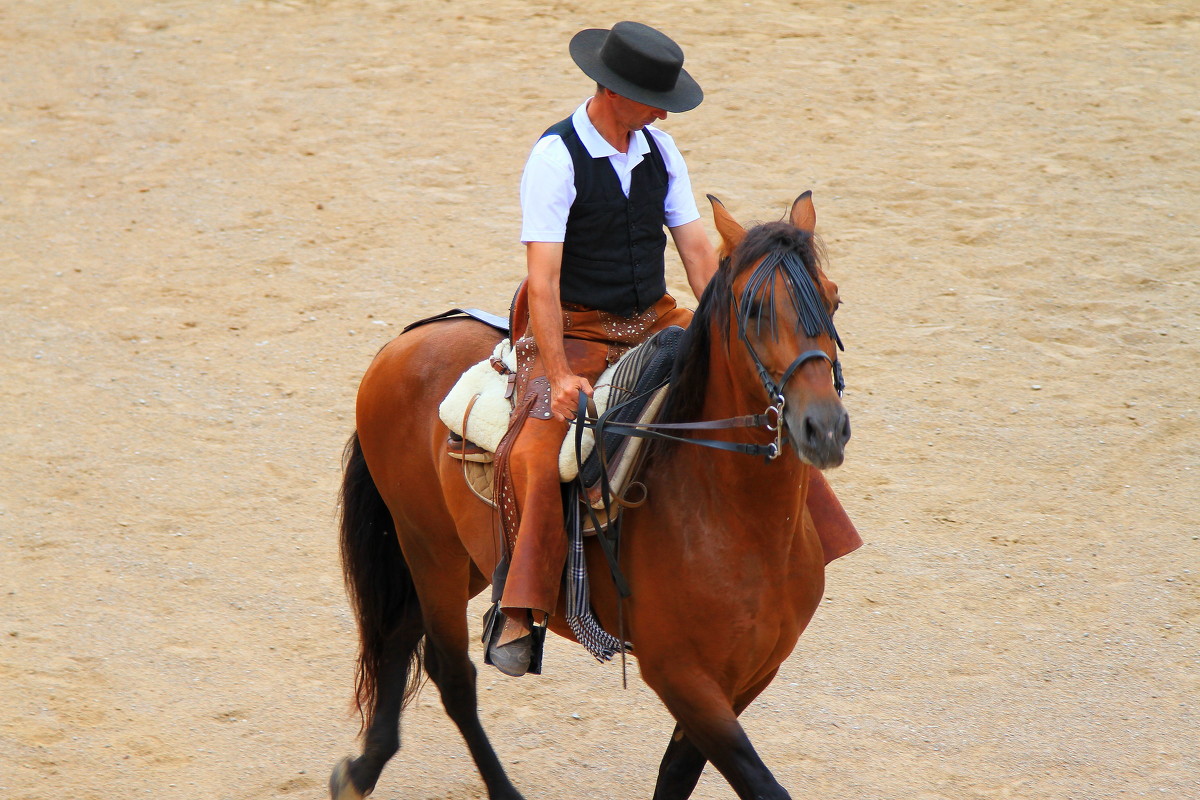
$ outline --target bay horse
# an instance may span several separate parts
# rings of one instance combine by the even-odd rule
[[[711,195],[722,264],[704,292],[679,354],[665,410],[669,420],[715,420],[773,410],[778,433],[763,429],[702,431],[709,439],[786,443],[771,459],[714,449],[701,454],[688,444],[653,442],[643,477],[647,502],[624,512],[619,561],[633,593],[624,602],[622,627],[646,684],[656,692],[677,722],[661,762],[654,799],[689,798],[706,763],[713,763],[742,800],[790,797],[757,754],[737,718],[768,685],[818,607],[825,586],[822,545],[805,507],[810,470],[840,466],[850,433],[847,413],[841,402],[837,349],[841,344],[831,319],[839,301],[836,285],[821,270],[811,192],[797,198],[786,221],[766,223],[746,232]],[[463,371],[488,356],[502,334],[470,318],[416,326],[381,349],[361,381],[356,410],[357,429],[347,445],[342,493],[341,549],[344,572],[361,639],[355,693],[365,732],[362,755],[337,764],[329,781],[332,800],[360,800],[373,790],[387,761],[398,751],[399,714],[427,672],[439,689],[445,710],[464,738],[491,800],[520,800],[482,727],[477,713],[476,670],[469,656],[468,601],[486,588],[500,555],[491,508],[466,487],[459,462],[446,455],[447,428],[438,420],[437,406]],[[594,537],[588,538],[593,608],[604,629],[616,633],[619,600]],[[549,621],[555,633],[572,638],[560,612]]]

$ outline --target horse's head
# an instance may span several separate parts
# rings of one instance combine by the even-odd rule
[[[745,373],[747,384],[761,386],[761,396],[768,406],[779,408],[784,435],[802,460],[822,469],[840,466],[850,434],[849,415],[840,401],[841,371],[837,356],[841,343],[832,318],[840,302],[837,287],[820,269],[820,248],[814,238],[815,214],[810,192],[805,192],[793,204],[788,221],[762,224],[747,231],[735,221],[716,198],[711,196],[716,226],[722,240],[722,267],[712,288],[724,292],[729,314],[726,330],[732,369]],[[716,295],[709,300],[723,302]]]

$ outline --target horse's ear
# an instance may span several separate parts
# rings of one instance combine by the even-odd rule
[[[793,203],[790,214],[790,220],[793,226],[811,235],[815,229],[816,217],[815,209],[812,200],[812,192],[809,190],[800,195]]]
[[[718,198],[710,194],[707,197],[712,205],[715,226],[722,241],[722,253],[728,257],[744,237],[746,233],[745,229],[732,217]]]

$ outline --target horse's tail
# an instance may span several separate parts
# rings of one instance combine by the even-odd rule
[[[356,431],[347,443],[343,458],[344,475],[340,498],[341,511],[340,546],[345,585],[357,622],[360,644],[355,685],[355,701],[365,729],[370,727],[374,714],[382,670],[402,668],[407,676],[402,703],[406,705],[419,689],[424,674],[421,611],[411,574],[398,542],[392,517],[369,472]]]

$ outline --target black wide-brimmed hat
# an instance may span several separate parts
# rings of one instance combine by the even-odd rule
[[[703,91],[693,78],[682,68],[684,57],[682,49],[671,39],[656,29],[641,23],[626,21],[617,23],[612,29],[586,29],[576,34],[570,42],[570,55],[587,76],[620,95],[635,101],[671,112],[689,111],[699,105],[703,98]]]

